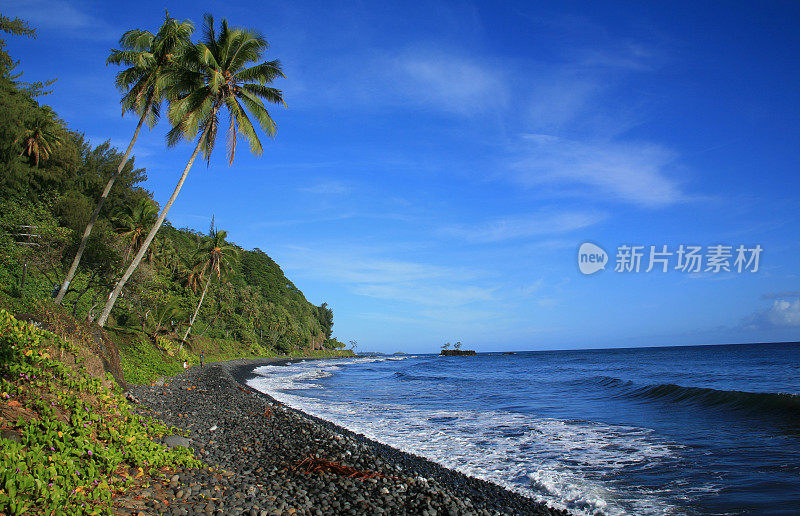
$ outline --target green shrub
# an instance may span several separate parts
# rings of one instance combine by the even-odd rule
[[[130,485],[131,479],[116,474],[133,468],[141,474],[155,474],[159,468],[180,466],[199,467],[200,463],[187,448],[169,449],[152,441],[166,434],[179,433],[176,429],[133,413],[116,384],[110,389],[80,366],[78,371],[53,358],[51,354],[74,351],[71,345],[52,334],[15,319],[5,309],[0,312],[0,401],[24,411],[29,416],[10,423],[21,433],[21,443],[0,438],[0,513],[21,514],[35,508],[43,514],[111,514],[110,501],[113,493],[123,491]]]

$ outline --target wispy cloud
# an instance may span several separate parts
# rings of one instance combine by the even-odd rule
[[[593,102],[609,85],[596,78],[587,76],[571,70],[549,70],[542,73],[531,87],[530,98],[527,109],[527,125],[540,131],[560,132],[584,125],[589,111]],[[597,116],[593,112],[591,116]]]
[[[384,73],[388,83],[414,103],[460,115],[471,116],[506,105],[509,95],[507,80],[502,69],[490,65],[477,59],[443,51],[421,48],[411,52],[402,54],[390,59]]]
[[[639,97],[624,88],[632,78],[657,70],[666,59],[649,45],[633,40],[607,41],[594,47],[578,46],[567,48],[558,62],[533,64],[529,73],[535,76],[526,95],[520,95],[520,113],[526,131],[512,146],[509,174],[512,180],[529,187],[547,187],[549,192],[557,196],[592,195],[609,200],[623,201],[650,208],[668,206],[687,200],[682,183],[676,173],[679,168],[679,153],[656,142],[632,140],[626,135],[646,118],[652,99]]]
[[[493,300],[496,287],[481,285],[475,281],[482,275],[478,271],[418,262],[381,258],[362,249],[357,252],[345,252],[328,249],[324,250],[295,247],[289,247],[282,258],[285,268],[303,276],[341,284],[356,294],[382,300],[396,301],[423,306],[461,306],[475,302]]]
[[[530,284],[523,286],[519,288],[521,295],[527,297],[541,290],[545,281],[541,278],[536,281]]]
[[[359,249],[348,252],[331,249],[322,250],[296,246],[287,246],[286,266],[310,273],[325,279],[353,283],[389,283],[423,281],[438,279],[475,278],[474,273],[468,273],[464,270],[438,265],[376,257],[374,253],[367,249]]]
[[[490,60],[431,45],[420,44],[403,48],[395,48],[377,52],[356,52],[333,56],[314,67],[313,75],[302,68],[292,72],[293,84],[287,87],[294,106],[304,107],[321,105],[328,109],[334,109],[338,106],[347,106],[348,111],[355,109],[373,112],[395,109],[425,111],[467,117],[471,117],[506,108],[510,102],[511,92],[508,79],[509,73],[504,67],[493,64]]]
[[[796,298],[800,298],[800,291],[784,291],[782,292],[773,292],[767,293],[762,295],[762,299],[775,299]]]
[[[663,59],[653,48],[639,41],[627,39],[606,42],[605,46],[568,48],[565,53],[568,61],[578,67],[601,70],[630,71],[638,72],[651,70],[658,66]]]
[[[2,0],[0,5],[7,16],[19,17],[28,21],[35,27],[47,30],[54,30],[66,33],[75,38],[98,40],[116,40],[122,34],[105,22],[88,13],[89,8],[81,9],[78,2],[68,2],[60,0],[27,0],[22,2]]]
[[[470,225],[461,224],[442,228],[441,233],[464,239],[472,242],[487,243],[526,238],[544,235],[560,234],[591,226],[605,219],[606,215],[599,212],[585,212],[574,211],[570,212],[542,212],[535,214],[500,218],[486,222]]]
[[[248,226],[252,229],[276,227],[287,227],[291,226],[315,224],[345,220],[355,217],[356,215],[352,213],[338,213],[338,214],[327,216],[308,217],[298,218],[289,218],[277,220],[260,220],[252,223]]]
[[[381,299],[406,302],[424,306],[451,307],[457,307],[476,302],[491,301],[495,299],[494,293],[496,289],[470,285],[428,285],[415,282],[393,282],[380,284],[363,284],[357,285],[352,289],[355,293],[366,296]]]
[[[350,193],[352,191],[352,187],[340,181],[324,181],[308,187],[303,187],[299,189],[305,192],[323,195],[342,195]]]
[[[663,146],[645,142],[576,141],[550,135],[525,134],[522,149],[523,156],[512,164],[512,179],[526,186],[533,187],[546,184],[558,186],[588,188],[587,192],[648,207],[661,207],[684,201],[688,198],[682,191],[680,183],[670,173],[676,154]]]

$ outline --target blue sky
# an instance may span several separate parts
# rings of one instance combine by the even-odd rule
[[[98,144],[109,137],[119,148],[127,144],[136,120],[121,116],[111,68],[103,62],[123,31],[135,27],[156,30],[166,6],[173,16],[201,22],[204,11],[265,33],[272,46],[266,57],[282,59],[287,77],[275,85],[284,90],[288,107],[271,110],[279,132],[259,159],[240,149],[233,167],[226,167],[222,143],[209,167],[197,163],[169,216],[174,225],[206,230],[212,214],[236,243],[268,252],[313,303],[329,302],[335,312],[334,334],[344,341],[356,339],[361,350],[434,352],[442,342],[459,340],[474,350],[550,349],[800,340],[799,238],[800,83],[800,5],[788,2],[662,2],[614,3],[580,2],[395,3],[383,2],[123,2],[35,0],[20,2],[0,1],[2,13],[29,19],[39,30],[38,40],[11,39],[10,47],[29,81],[58,77],[54,93],[46,99],[71,125]],[[619,245],[763,246],[758,273],[613,272],[614,254]],[[192,148],[186,144],[167,150],[164,122],[138,140],[135,163],[148,169],[148,187],[162,203],[169,195]],[[607,250],[612,266],[589,277],[578,272],[577,249],[586,240]]]

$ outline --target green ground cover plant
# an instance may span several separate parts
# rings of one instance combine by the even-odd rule
[[[79,359],[70,367],[60,358],[70,356],[76,351],[73,345],[31,323],[17,320],[5,310],[0,311],[0,422],[6,435],[18,437],[0,439],[0,512],[8,514],[111,514],[111,498],[116,493],[125,492],[137,476],[156,475],[168,468],[202,466],[190,450],[183,448],[170,449],[156,442],[164,435],[181,434],[179,430],[134,413],[113,380],[89,373]]]

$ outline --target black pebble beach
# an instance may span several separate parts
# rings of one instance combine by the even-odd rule
[[[139,400],[138,411],[190,432],[189,444],[205,462],[218,471],[187,470],[167,478],[168,485],[157,494],[146,492],[146,513],[180,515],[265,515],[282,514],[315,515],[345,514],[478,515],[500,514],[561,515],[566,514],[490,483],[470,477],[373,441],[327,422],[292,409],[243,385],[253,367],[266,361],[238,360],[193,368],[160,386],[131,388],[131,392]]]

